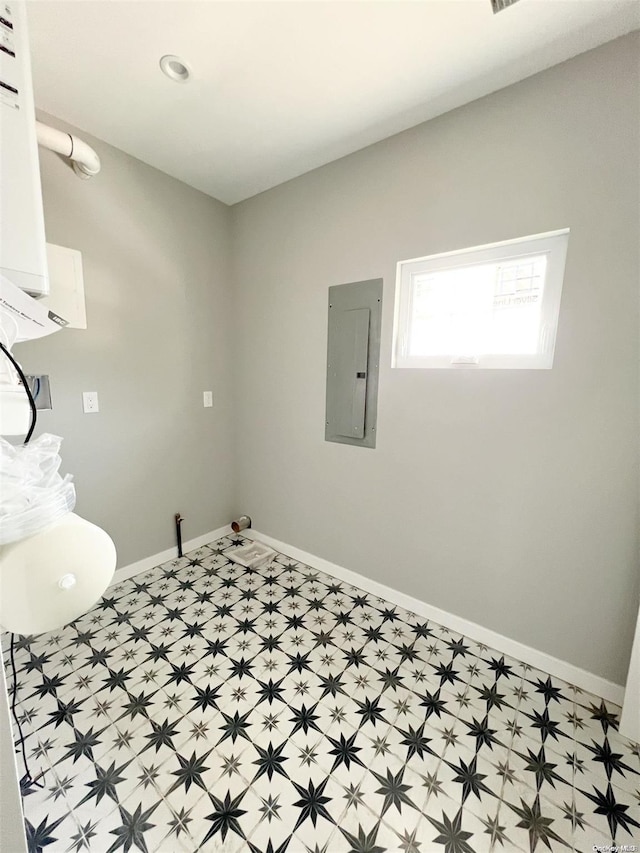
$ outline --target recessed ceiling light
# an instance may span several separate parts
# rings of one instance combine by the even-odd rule
[[[191,74],[191,70],[185,61],[180,57],[173,55],[164,55],[160,61],[160,67],[165,75],[176,82],[185,83],[190,79]]]

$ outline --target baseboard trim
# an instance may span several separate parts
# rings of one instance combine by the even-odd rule
[[[248,529],[241,534],[247,538],[259,540],[291,558],[331,575],[336,578],[382,598],[466,636],[578,687],[583,690],[621,706],[624,698],[624,688],[599,676],[456,615],[443,610],[355,572],[253,529]],[[176,551],[174,547],[116,570],[112,584],[116,584],[156,567],[176,557]],[[183,551],[186,553],[232,533],[231,526],[227,525],[183,543]]]
[[[123,567],[116,569],[111,585],[117,584],[136,575],[154,568],[170,560],[177,558],[177,550],[175,546],[171,548]],[[183,543],[183,550],[185,554],[215,540],[233,533],[229,524]]]
[[[621,706],[624,698],[624,688],[599,676],[456,615],[440,609],[357,573],[255,530],[244,530],[242,536],[259,540],[290,557],[391,602],[490,647],[572,684],[581,689]]]

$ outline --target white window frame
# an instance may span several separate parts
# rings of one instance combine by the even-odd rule
[[[552,369],[569,233],[569,228],[546,233],[399,262],[397,267],[392,368]],[[453,357],[449,355],[410,356],[407,352],[412,303],[412,276],[455,268],[542,254],[547,256],[546,272],[542,299],[538,351],[534,354],[489,354],[461,353]]]

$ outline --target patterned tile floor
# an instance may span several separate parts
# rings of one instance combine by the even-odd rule
[[[267,566],[252,572],[229,562],[221,552],[242,538],[223,539],[112,588],[93,610],[59,632],[18,640],[19,707],[32,772],[44,771],[43,787],[27,786],[24,803],[30,851],[81,853],[226,851],[230,853],[401,853],[563,850],[590,851],[613,843],[640,846],[640,748],[617,734],[618,708],[411,613],[280,555]]]

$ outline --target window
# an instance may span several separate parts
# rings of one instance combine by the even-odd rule
[[[424,368],[552,368],[569,229],[398,263],[394,336],[393,367]]]

